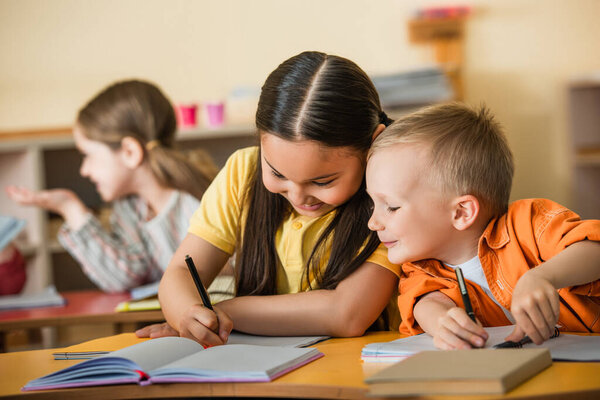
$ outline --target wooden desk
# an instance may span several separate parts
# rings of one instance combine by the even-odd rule
[[[65,326],[107,323],[113,324],[117,331],[121,331],[120,324],[136,322],[152,322],[165,321],[161,310],[149,311],[119,312],[114,311],[117,304],[130,298],[129,293],[118,293],[112,294],[91,290],[89,291],[65,292],[60,294],[66,299],[66,305],[57,307],[46,307],[7,311],[0,311],[0,351],[4,351],[4,336],[7,331],[19,329],[31,329],[52,326]]]
[[[329,340],[315,345],[325,356],[269,383],[196,383],[160,384],[145,386],[130,384],[126,385],[102,386],[22,393],[19,389],[30,380],[77,363],[77,361],[54,361],[51,353],[56,350],[42,350],[0,354],[0,397],[19,397],[35,399],[59,398],[64,399],[95,399],[158,398],[235,396],[265,398],[271,397],[351,399],[366,399],[367,387],[363,382],[364,378],[385,367],[376,363],[361,363],[360,354],[362,347],[367,343],[392,340],[398,338],[399,334],[391,332],[377,332],[358,338]],[[577,399],[598,398],[600,394],[600,363],[557,363],[504,396],[468,396],[469,400],[507,398],[512,399]],[[123,334],[99,339],[79,345],[78,350],[116,349],[145,340],[135,338],[133,334]],[[464,396],[431,396],[426,399],[464,399]]]

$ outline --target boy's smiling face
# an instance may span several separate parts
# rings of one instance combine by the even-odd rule
[[[448,197],[443,195],[440,188],[435,187],[429,178],[429,147],[421,144],[398,144],[382,149],[372,155],[368,162],[366,173],[367,190],[374,203],[373,213],[369,221],[369,228],[377,232],[380,239],[388,249],[388,257],[390,261],[397,264],[431,258],[444,260],[451,251],[452,236],[454,229],[452,223],[452,203]]]

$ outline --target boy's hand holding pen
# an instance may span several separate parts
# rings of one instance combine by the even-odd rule
[[[472,306],[462,271],[460,267],[456,267],[455,272],[457,279],[461,295],[463,302],[464,309],[466,313],[474,324],[475,324],[480,328],[473,311]],[[471,346],[476,347],[484,347],[487,339],[487,333],[484,338],[473,333],[470,336],[470,340],[467,340]]]

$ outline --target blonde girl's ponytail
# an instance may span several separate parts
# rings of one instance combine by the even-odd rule
[[[200,149],[189,151],[185,153],[159,145],[151,145],[157,142],[147,142],[146,148],[147,158],[150,168],[157,179],[163,186],[176,188],[192,195],[200,200],[204,192],[218,171],[215,165],[206,152]]]
[[[162,185],[189,193],[199,199],[216,174],[216,167],[205,152],[196,150],[184,154],[174,149],[176,129],[176,120],[173,108],[169,100],[155,84],[137,80],[129,80],[115,83],[102,91],[86,104],[78,113],[77,122],[85,136],[90,139],[102,142],[115,149],[120,147],[123,138],[131,137],[137,140],[145,149],[146,160],[155,176]]]

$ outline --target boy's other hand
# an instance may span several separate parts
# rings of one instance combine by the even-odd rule
[[[513,341],[518,341],[526,334],[534,343],[539,345],[549,338],[554,332],[554,328],[558,321],[560,302],[558,293],[555,287],[546,279],[533,268],[523,275],[518,281],[513,292],[511,308],[511,312],[515,319],[517,327],[508,338]]]
[[[445,350],[460,349],[479,348],[484,346],[489,336],[482,326],[472,321],[464,309],[459,307],[452,307],[438,319],[438,325],[433,336],[435,346]]]

